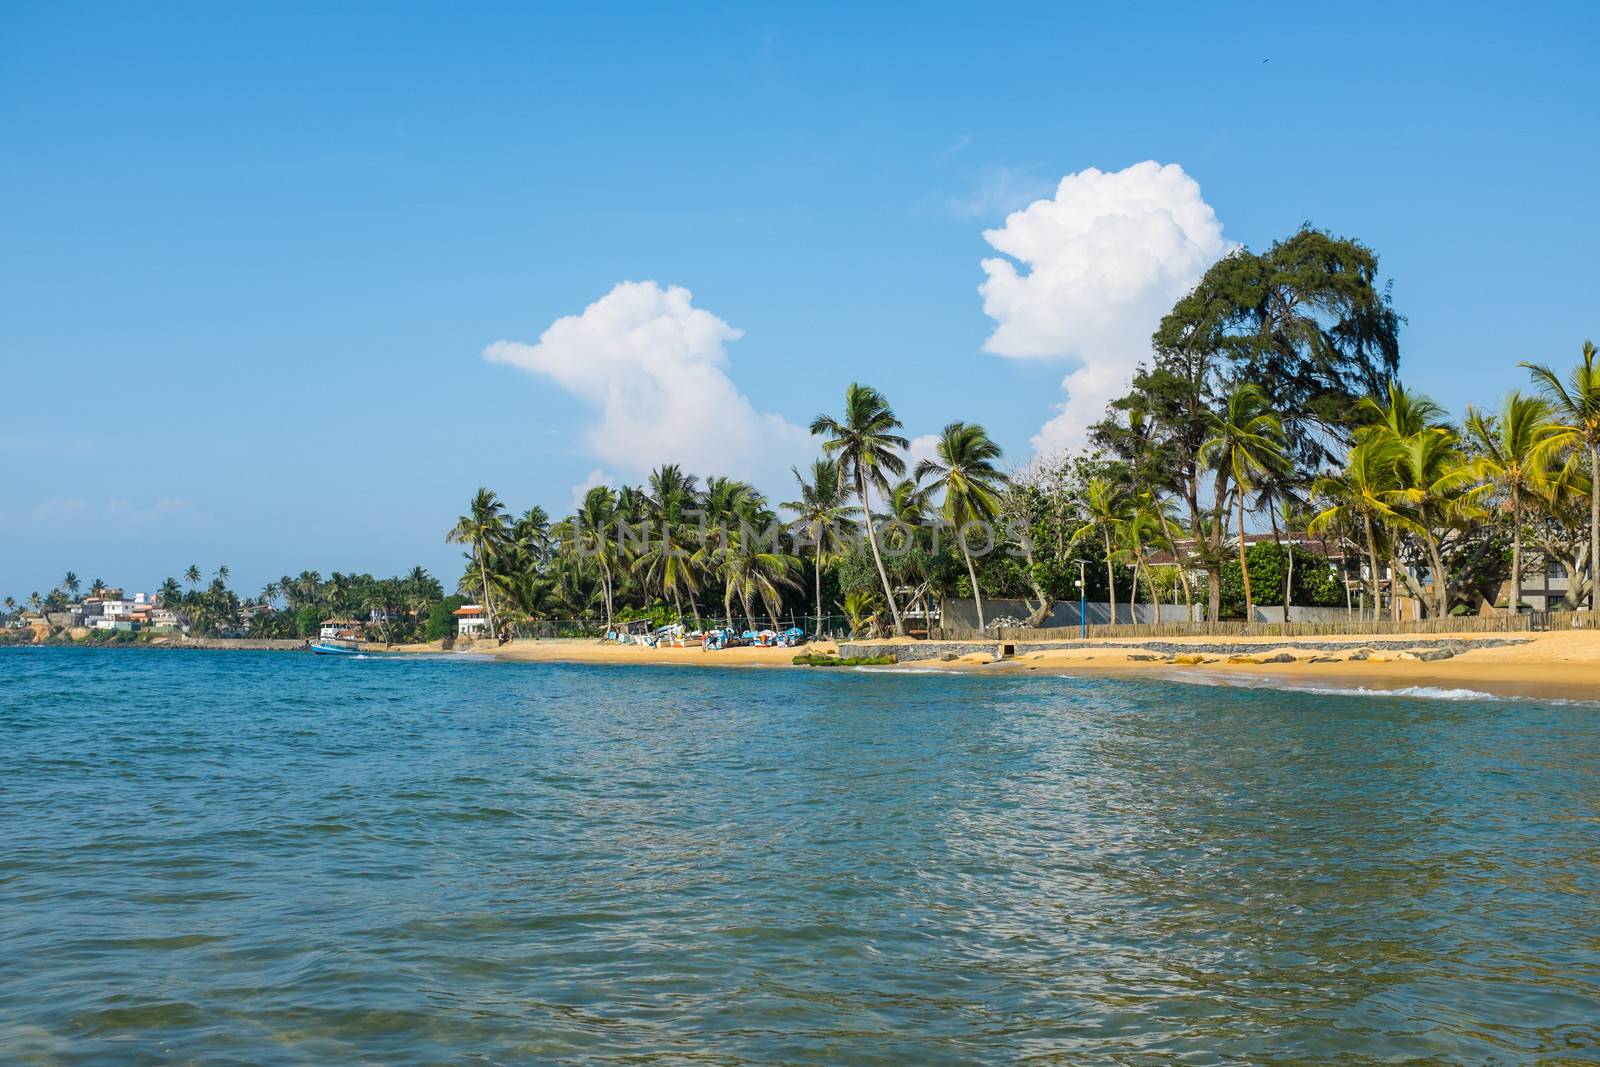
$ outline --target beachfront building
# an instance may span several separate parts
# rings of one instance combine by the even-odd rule
[[[335,617],[323,620],[319,629],[319,639],[328,639],[344,637],[359,637],[361,633],[361,625],[356,619]]]
[[[457,609],[453,612],[457,625],[457,635],[463,637],[480,637],[487,636],[489,632],[487,619],[484,606],[475,604],[469,604]]]
[[[149,624],[152,628],[159,629],[177,630],[185,627],[181,617],[171,610],[157,606],[151,609],[149,615]]]

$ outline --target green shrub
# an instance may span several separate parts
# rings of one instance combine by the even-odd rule
[[[801,666],[828,667],[844,667],[890,665],[897,662],[895,655],[885,655],[865,657],[841,657],[822,654],[798,654],[793,659],[793,664]]]

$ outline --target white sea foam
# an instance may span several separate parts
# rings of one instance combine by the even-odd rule
[[[1261,689],[1325,696],[1399,698],[1451,701],[1503,702],[1531,702],[1550,705],[1577,706],[1598,706],[1600,701],[1508,695],[1465,688],[1415,685],[1391,688],[1352,685],[1348,686],[1303,684],[1283,679],[1242,674],[1173,672],[1169,677],[1189,684]]]

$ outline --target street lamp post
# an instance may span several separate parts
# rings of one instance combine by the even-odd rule
[[[1085,577],[1086,561],[1082,558],[1075,560],[1080,569],[1080,576],[1076,583],[1080,592],[1080,638],[1087,640],[1086,592]]]

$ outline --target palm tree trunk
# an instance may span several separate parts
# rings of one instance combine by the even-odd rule
[[[493,610],[491,602],[486,570],[481,550],[477,552],[484,598],[484,606],[488,628],[491,636],[496,636]]]
[[[1521,591],[1521,504],[1519,491],[1513,487],[1512,492],[1513,518],[1513,552],[1510,596],[1508,603],[1508,613],[1514,616],[1520,611]]]
[[[1139,579],[1142,567],[1142,562],[1136,558],[1130,583],[1129,607],[1130,611],[1130,624],[1137,624],[1136,597]]]
[[[1191,592],[1187,568],[1181,557],[1176,539],[1172,537],[1167,517],[1163,508],[1157,507],[1157,513],[1161,521],[1163,536],[1172,550],[1180,579],[1186,610],[1186,622],[1193,622]]]
[[[1589,571],[1590,582],[1589,599],[1591,613],[1600,609],[1600,595],[1596,592],[1600,584],[1600,569],[1597,569],[1597,560],[1600,560],[1600,447],[1591,441],[1588,449],[1589,453],[1591,478],[1590,508],[1591,516]]]
[[[894,622],[896,636],[904,636],[904,626],[881,557],[875,531],[875,527],[864,477],[858,468],[857,473],[857,491],[862,504],[868,537],[874,560]]]
[[[1154,607],[1154,623],[1158,626],[1162,624],[1162,604],[1154,585],[1154,568],[1146,566],[1144,570],[1147,595]]]
[[[1104,539],[1108,580],[1108,589],[1110,620],[1111,625],[1117,625],[1117,604],[1114,574],[1114,564],[1112,558],[1112,549],[1109,528],[1104,531]]]
[[[1282,621],[1286,626],[1290,621],[1290,594],[1289,577],[1292,573],[1292,555],[1289,566],[1285,568],[1285,578],[1282,590]],[[1268,507],[1268,511],[1275,545],[1278,551],[1281,567],[1284,562],[1284,547],[1277,521],[1276,509]]]
[[[820,580],[821,564],[820,542],[814,557],[815,564],[814,569],[814,586],[816,613],[816,636],[820,638],[822,631],[822,609]]]
[[[974,593],[978,622],[978,626],[980,633],[985,629],[985,622],[981,597],[981,592],[978,586],[974,565],[964,538],[958,536]]]
[[[1379,580],[1379,559],[1373,525],[1370,513],[1363,514],[1370,570],[1370,589],[1373,600],[1372,611],[1372,620],[1375,624],[1379,619],[1381,599]]]
[[[1287,554],[1287,572],[1284,595],[1285,609],[1284,614],[1284,622],[1287,624],[1291,622],[1290,613],[1290,606],[1292,602],[1294,566],[1295,559],[1294,550],[1295,546],[1292,542],[1288,547]]]
[[[1397,553],[1398,543],[1398,527],[1393,535],[1390,565],[1391,573],[1391,603],[1390,612],[1391,620],[1396,622],[1400,621],[1400,599],[1398,594],[1400,588],[1401,564]]]
[[[1449,591],[1438,543],[1430,528],[1425,539],[1428,546],[1430,565],[1433,569],[1435,601],[1434,610],[1437,617],[1444,617],[1448,610]]]
[[[1244,492],[1242,484],[1238,496],[1238,553],[1246,604],[1246,626],[1253,624],[1253,598],[1246,556],[1244,497]]]

